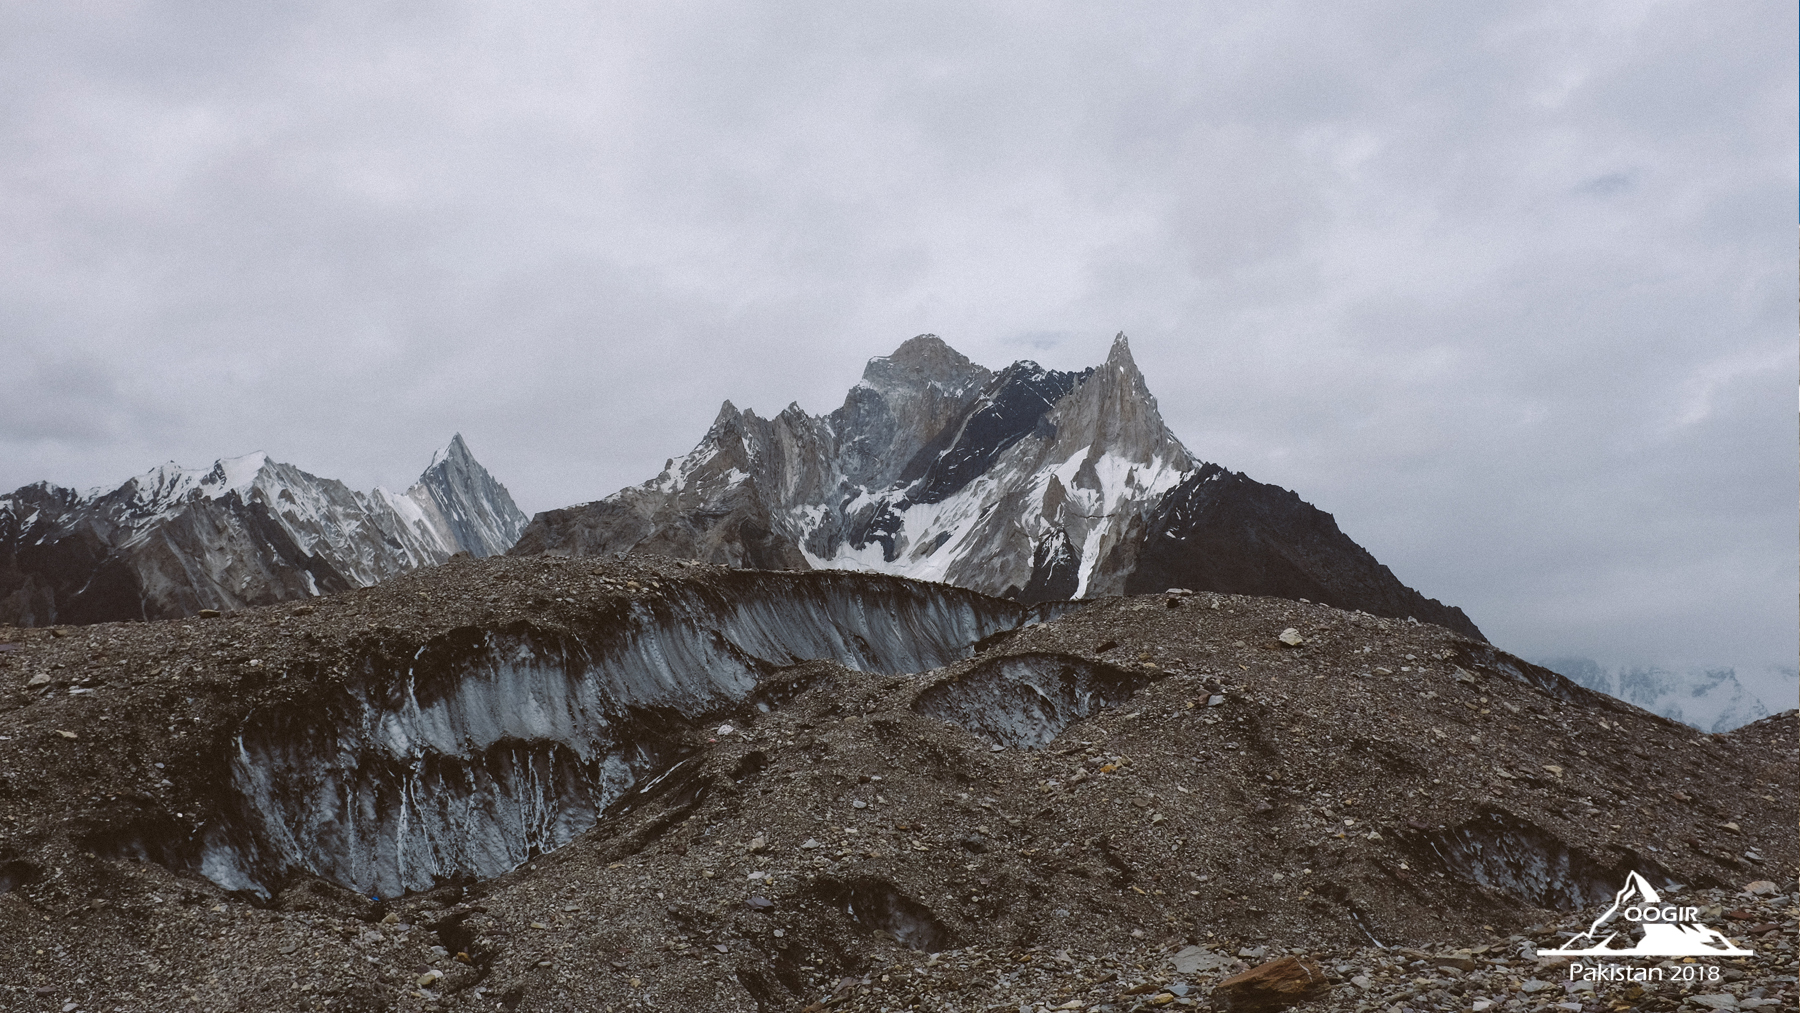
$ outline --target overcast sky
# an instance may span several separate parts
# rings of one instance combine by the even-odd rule
[[[404,488],[455,430],[528,512],[590,500],[647,478],[698,440],[724,398],[761,412],[835,407],[868,358],[928,331],[992,368],[1026,357],[1062,369],[1097,364],[1124,330],[1171,427],[1198,456],[1299,491],[1412,586],[1463,608],[1500,646],[1530,656],[1794,666],[1797,647],[1796,12],[1793,3],[796,4],[259,4],[183,1],[0,6],[0,490],[43,479],[85,489],[171,459],[190,465],[257,450],[360,487]]]

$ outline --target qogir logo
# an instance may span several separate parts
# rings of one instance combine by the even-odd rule
[[[1538,951],[1539,955],[1584,956],[1751,956],[1752,950],[1738,948],[1728,938],[1698,922],[1699,908],[1665,905],[1655,888],[1634,870],[1610,907],[1592,923],[1588,931],[1571,938],[1563,948]]]

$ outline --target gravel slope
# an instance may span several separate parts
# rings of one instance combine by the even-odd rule
[[[1106,599],[982,641],[969,659],[917,674],[858,671],[856,657],[767,666],[754,693],[657,718],[672,772],[645,776],[570,844],[498,876],[377,901],[300,870],[271,885],[271,897],[223,890],[192,868],[196,842],[233,812],[229,769],[239,729],[392,671],[367,659],[435,658],[428,648],[519,625],[602,649],[626,619],[690,600],[756,601],[895,579],[540,558],[458,561],[335,598],[188,621],[0,632],[0,1009],[599,1009],[729,1010],[878,1009],[1160,1008],[1204,1004],[1221,975],[1294,950],[1317,960],[1333,983],[1318,1008],[1538,1008],[1564,1000],[1558,966],[1535,959],[1535,945],[1583,928],[1631,869],[1706,907],[1708,924],[1753,943],[1755,959],[1702,961],[1739,976],[1690,988],[1694,995],[1792,996],[1797,733],[1793,711],[1722,736],[1700,735],[1445,630],[1284,600],[1198,594]],[[1574,1000],[1596,1009],[1683,1001],[1669,983],[1634,999],[1612,986]],[[1441,956],[1471,950],[1446,970],[1407,952]],[[1756,898],[1738,891],[1756,879],[1785,884]]]

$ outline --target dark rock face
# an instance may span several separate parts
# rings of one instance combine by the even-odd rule
[[[1150,514],[1136,568],[1126,582],[1127,593],[1151,593],[1170,587],[1304,599],[1391,617],[1412,617],[1476,637],[1482,635],[1464,613],[1403,585],[1385,566],[1340,531],[1332,516],[1304,502],[1293,492],[1258,482],[1215,465],[1205,465],[1164,496]]]
[[[917,503],[939,503],[989,470],[1002,453],[1035,430],[1043,416],[1094,372],[1072,373],[1038,369],[1032,362],[1015,363],[992,381],[975,404],[969,407],[946,449],[932,454],[929,446],[901,475],[903,482],[918,471]]]
[[[457,551],[483,557],[505,551],[526,521],[507,493],[473,458],[460,434],[438,453],[417,483],[402,495],[378,489],[368,496],[260,454],[218,462],[206,472],[162,465],[111,490],[85,495],[40,482],[0,498],[0,623],[22,626],[175,618],[195,615],[201,608],[231,609],[328,594],[366,585],[415,567],[440,563]]]
[[[1074,597],[1079,584],[1080,550],[1071,543],[1066,532],[1058,528],[1041,542],[1034,553],[1031,578],[1017,597],[1027,603],[1069,599]]]
[[[1121,334],[1103,365],[1078,372],[1053,371],[1023,360],[996,374],[972,363],[934,336],[923,335],[872,361],[839,410],[813,417],[793,406],[767,421],[727,402],[701,444],[650,481],[594,503],[538,514],[511,552],[609,556],[641,551],[718,564],[780,569],[859,569],[939,581],[1028,602],[1095,597],[1175,586],[1309,599],[1397,618],[1411,616],[1479,637],[1468,617],[1406,587],[1319,511],[1288,492],[1195,460],[1167,428]]]

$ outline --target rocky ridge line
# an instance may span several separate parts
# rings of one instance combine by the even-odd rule
[[[260,454],[220,461],[207,471],[165,464],[112,489],[85,494],[39,482],[0,497],[0,623],[29,626],[165,619],[330,594],[374,583],[415,567],[439,564],[458,551],[486,557],[510,548],[527,521],[507,492],[475,459],[459,433],[438,453],[414,485],[399,495],[380,488],[367,495]]]
[[[1169,431],[1121,333],[1101,365],[1076,373],[1048,370],[1026,360],[996,372],[978,366],[931,334],[907,340],[890,356],[873,359],[840,408],[814,416],[792,405],[770,420],[726,402],[701,442],[653,479],[598,501],[538,514],[511,551],[611,558],[634,552],[765,569],[855,569],[943,582],[1029,602],[1148,592],[1172,585],[1228,593],[1300,597],[1395,618],[1412,617],[1481,636],[1466,615],[1408,587],[1339,529],[1334,519],[1289,492],[1200,461]]]

